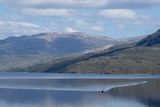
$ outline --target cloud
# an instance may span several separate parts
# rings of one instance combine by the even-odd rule
[[[101,26],[94,26],[90,28],[94,29],[92,30],[99,32],[104,30],[105,29]]]
[[[5,38],[11,36],[17,36],[24,35],[28,34],[26,35],[37,33],[43,32],[44,30],[44,32],[49,31],[47,28],[43,27],[40,26],[32,23],[27,22],[11,21],[0,20],[0,35],[1,33],[0,37],[1,36],[0,38]]]
[[[116,20],[136,20],[137,19],[137,15],[134,11],[127,9],[109,9],[107,10],[103,10],[99,12],[101,13],[98,13],[106,18]]]
[[[104,10],[101,10],[99,13],[99,15],[104,17],[105,18],[113,21],[114,22],[124,24],[131,23],[138,24],[142,24],[150,22],[154,19],[153,18],[149,16],[140,15],[138,14],[134,11],[130,9],[108,9]]]
[[[39,5],[39,7],[43,7],[43,4],[48,5],[48,7],[50,3],[52,6],[63,8],[63,7],[65,8],[69,7],[68,8],[72,7],[75,8],[78,6],[79,7],[87,7],[85,6],[92,7],[96,7],[104,5],[107,1],[108,0],[33,0],[35,1],[31,0],[26,0],[28,1],[23,1],[23,3],[24,3],[31,6],[35,5]]]
[[[26,22],[22,22],[10,21],[0,21],[0,26],[2,27],[7,25],[11,25],[7,27],[9,27],[17,25],[26,27],[39,28],[39,26],[38,25]]]
[[[75,11],[70,9],[50,9],[52,8],[48,9],[41,9],[27,8],[28,9],[23,9],[24,12],[28,14],[42,16],[56,16],[69,17],[73,15],[74,13],[75,15]]]
[[[66,27],[65,30],[65,32],[70,33],[74,32],[78,32],[78,31],[70,27]]]
[[[43,8],[101,8],[105,9],[118,8],[143,8],[150,7],[158,5],[160,5],[160,0],[13,0],[15,1],[7,0],[1,0],[0,2],[14,6],[22,7],[26,7]]]
[[[154,26],[159,25],[160,20],[155,18],[156,17],[143,15],[130,9],[106,9],[104,10],[99,11],[99,16],[105,18],[103,19],[107,21],[111,23],[110,24],[114,25],[114,27],[118,28],[116,29],[127,31],[128,28],[137,28],[141,26],[143,26],[143,28],[150,27],[156,27]]]
[[[61,32],[62,31],[66,31],[73,32],[74,30],[84,32],[90,33],[92,32],[96,34],[100,33],[110,35],[109,33],[113,33],[113,35],[119,34],[114,32],[111,30],[116,29],[124,29],[125,31],[131,33],[124,28],[135,28],[139,29],[134,33],[141,32],[148,32],[148,30],[144,30],[145,28],[149,28],[153,29],[158,27],[154,27],[159,25],[159,16],[158,12],[159,7],[157,8],[160,4],[160,0],[0,0],[0,5],[2,9],[0,11],[2,19],[0,20],[15,20],[10,22],[8,21],[1,23],[0,27],[0,31],[1,35],[16,35],[36,33],[50,31],[57,31]],[[152,6],[154,8],[148,8]],[[44,26],[38,26],[42,24]],[[24,21],[24,23],[19,21]],[[27,23],[32,22],[34,23]],[[107,32],[106,30],[107,27]]]
[[[104,29],[103,25],[102,24],[98,24],[94,23],[94,24],[86,22],[82,20],[78,19],[79,20],[75,20],[77,21],[75,22],[77,27],[81,29],[85,29],[97,32],[103,31]]]
[[[160,1],[158,0],[119,0],[117,3],[117,0],[109,0],[112,1],[109,5],[111,5],[108,7],[115,8],[127,8],[125,9],[129,8],[132,9],[135,8],[133,9],[142,8],[146,8],[158,6],[160,5]]]
[[[20,0],[15,0],[14,2],[9,0],[1,0],[1,2],[11,5],[19,6],[20,8],[20,6],[23,7],[30,7],[45,8],[83,8],[81,7],[86,8],[92,8],[99,7],[105,4],[107,4],[105,3],[109,1],[107,0],[22,0],[24,1]]]

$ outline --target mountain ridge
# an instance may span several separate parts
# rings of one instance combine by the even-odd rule
[[[3,40],[0,40],[0,54],[20,54],[18,55],[25,54],[58,54],[68,54],[86,51],[86,50],[95,48],[99,47],[116,43],[116,41],[107,37],[93,37],[93,36],[78,32],[74,33],[63,33],[54,32],[50,33],[42,33],[29,36],[25,35],[18,37],[9,37]]]

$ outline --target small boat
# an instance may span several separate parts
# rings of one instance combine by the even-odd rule
[[[101,92],[102,93],[104,93],[105,92],[103,88]]]

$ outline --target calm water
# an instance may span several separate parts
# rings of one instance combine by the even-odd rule
[[[160,75],[100,75],[94,74],[90,75],[74,74],[45,74],[13,73],[0,73],[0,107],[160,107]]]

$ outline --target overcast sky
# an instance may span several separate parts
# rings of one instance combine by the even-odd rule
[[[22,35],[26,34],[26,35],[43,32],[55,32],[53,31],[62,32],[85,32],[89,34],[98,35],[105,35],[114,38],[129,37],[143,35],[152,33],[160,28],[160,0],[0,0],[0,38],[4,38],[10,36],[18,35]]]

